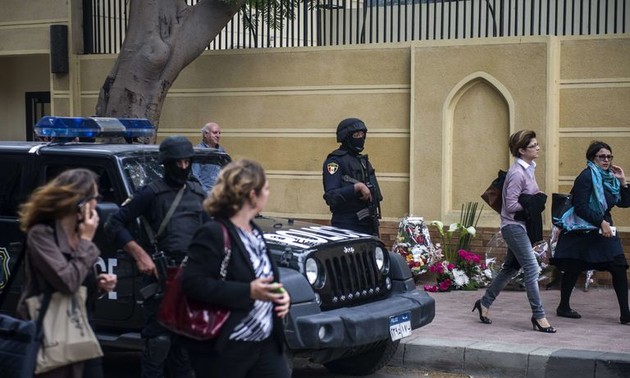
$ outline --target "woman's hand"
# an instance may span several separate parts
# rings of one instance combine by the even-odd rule
[[[288,292],[288,291],[283,288],[281,288],[281,294],[280,292],[281,297],[273,301],[276,303],[275,310],[279,318],[283,318],[288,314],[290,306],[290,296]]]
[[[91,241],[94,237],[100,221],[98,214],[95,208],[92,207],[91,203],[87,202],[81,209],[82,217],[82,221],[78,225],[78,230],[80,238]]]
[[[273,282],[274,278],[272,277],[267,277],[265,278],[260,278],[253,280],[250,284],[250,294],[251,298],[256,300],[271,301],[276,303],[275,310],[280,318],[283,318],[288,313],[290,305],[290,297],[287,291],[284,289],[282,284]]]
[[[274,293],[274,290],[278,288],[278,285],[282,285],[273,283],[274,278],[271,276],[264,278],[258,278],[250,282],[250,297],[255,300],[274,301],[281,294]]]
[[[605,220],[603,220],[600,226],[602,236],[607,237],[611,237],[613,236],[611,228],[610,223]]]
[[[113,274],[109,274],[103,273],[98,275],[97,281],[97,285],[100,291],[105,292],[111,292],[115,287],[117,283],[117,276]]]
[[[610,169],[614,176],[616,178],[620,181],[621,185],[624,185],[626,181],[624,170],[620,166],[614,165],[612,165]]]

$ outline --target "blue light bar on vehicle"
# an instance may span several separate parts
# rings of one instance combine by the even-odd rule
[[[41,137],[64,138],[68,138],[121,137],[133,138],[137,137],[151,137],[155,136],[155,128],[147,119],[137,118],[120,118],[98,117],[65,117],[45,116],[35,125],[34,129],[37,136]]]

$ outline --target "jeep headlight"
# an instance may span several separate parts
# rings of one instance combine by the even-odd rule
[[[380,271],[383,271],[385,268],[385,253],[383,249],[379,246],[378,245],[375,249],[375,261],[377,266]]]
[[[315,259],[313,258],[308,258],[305,263],[305,273],[309,284],[314,285],[317,283],[319,276],[319,267]]]

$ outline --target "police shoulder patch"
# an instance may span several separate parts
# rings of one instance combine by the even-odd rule
[[[339,167],[338,163],[332,162],[327,164],[327,169],[328,173],[332,175],[336,173],[338,171]]]

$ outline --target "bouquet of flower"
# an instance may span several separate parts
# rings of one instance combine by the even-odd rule
[[[435,259],[435,249],[430,239],[430,235],[427,227],[422,217],[414,217],[410,216],[400,220],[396,242],[392,248],[393,252],[397,253],[404,257],[414,276],[417,276],[426,272],[429,266]]]
[[[442,260],[443,261],[438,261],[430,265],[429,271],[436,274],[436,284],[432,285],[425,285],[424,287],[425,291],[434,292],[441,292],[450,291],[454,286],[455,277],[453,273],[453,269],[455,268],[455,264],[449,263],[448,261]]]
[[[492,273],[486,262],[482,262],[480,257],[476,254],[462,249],[458,251],[458,256],[456,264],[455,283],[458,288],[469,289],[475,289],[487,286],[490,282],[492,278]]]
[[[436,262],[430,266],[430,271],[436,274],[436,285],[425,285],[424,290],[429,291],[445,291],[461,289],[473,290],[487,285],[491,279],[491,272],[487,265],[478,255],[467,250],[471,240],[476,234],[475,227],[479,219],[481,210],[477,216],[477,203],[469,202],[462,206],[462,211],[459,223],[453,223],[446,230],[442,221],[434,221],[430,224],[436,226],[443,243],[436,245]],[[456,244],[452,239],[456,234],[458,239]]]
[[[474,290],[478,288],[487,286],[490,282],[492,277],[492,273],[485,262],[482,262],[480,257],[476,254],[462,249],[458,251],[457,257],[454,263],[444,260],[435,263],[430,266],[429,271],[436,274],[436,285],[425,285],[424,289],[431,292],[455,290]]]
[[[476,235],[476,228],[483,206],[480,210],[477,216],[477,202],[469,202],[461,206],[462,210],[459,222],[450,224],[447,230],[445,228],[443,222],[436,220],[430,223],[435,226],[442,240],[441,247],[441,258],[453,261],[456,257],[456,251],[463,249],[467,250],[470,244],[471,239]],[[457,242],[452,241],[455,235],[457,235]]]

